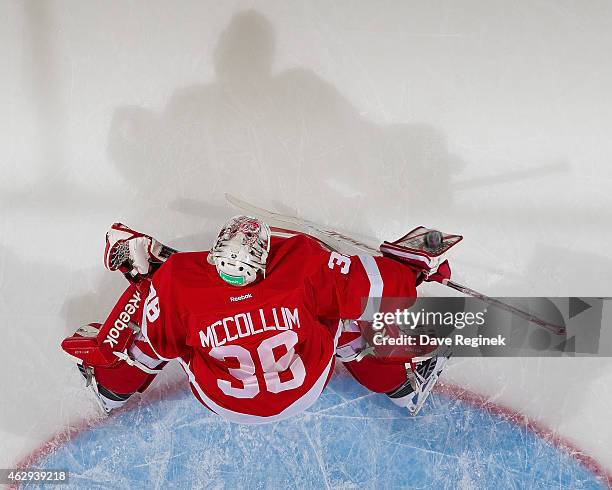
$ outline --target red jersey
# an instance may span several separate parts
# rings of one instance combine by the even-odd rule
[[[387,258],[367,256],[347,256],[325,250],[316,240],[302,234],[291,238],[272,240],[264,279],[244,287],[231,286],[220,278],[214,266],[207,263],[207,252],[179,253],[171,256],[154,275],[144,307],[142,333],[158,356],[166,360],[178,358],[189,378],[194,394],[210,409],[229,420],[242,423],[260,423],[281,420],[307,409],[320,395],[333,369],[335,351],[340,330],[340,319],[372,319],[374,302],[368,298],[415,296],[415,275],[407,266]]]

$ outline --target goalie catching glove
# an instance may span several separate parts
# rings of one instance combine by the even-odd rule
[[[423,227],[417,227],[401,238],[393,242],[384,241],[380,246],[382,255],[406,263],[419,274],[417,285],[424,281],[433,281],[443,283],[451,278],[450,265],[444,256],[448,250],[462,240],[463,236],[444,233]]]
[[[114,223],[106,234],[106,244],[104,256],[104,266],[111,271],[120,270],[130,282],[137,282],[144,278],[149,278],[154,271],[172,254],[177,251],[166,246],[150,236],[136,231],[121,223]]]

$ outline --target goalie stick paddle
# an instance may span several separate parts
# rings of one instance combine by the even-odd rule
[[[228,202],[237,208],[268,221],[270,226],[278,223],[303,233],[310,235],[324,243],[334,250],[341,249],[348,247],[375,256],[382,256],[380,250],[356,239],[320,225],[314,222],[294,216],[290,216],[268,210],[251,204],[226,192],[225,197]],[[545,321],[527,312],[448,279],[444,279],[436,282],[469,296],[479,299],[488,304],[520,317],[545,329],[556,335],[563,335],[566,331],[565,327]]]
[[[381,252],[376,248],[360,241],[331,229],[328,229],[318,224],[308,220],[293,216],[284,215],[261,208],[251,204],[226,192],[225,196],[226,200],[235,207],[260,218],[264,219],[271,226],[277,223],[284,225],[289,225],[295,230],[313,236],[335,250],[348,246],[371,255],[380,256]]]

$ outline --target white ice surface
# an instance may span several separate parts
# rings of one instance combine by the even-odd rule
[[[610,295],[612,190],[612,64],[612,3],[603,1],[331,2],[238,1],[218,2],[89,2],[24,0],[3,2],[0,8],[0,109],[0,318],[3,335],[0,345],[0,467],[9,466],[59,428],[95,410],[57,344],[81,323],[103,319],[123,287],[123,280],[102,271],[103,231],[118,219],[182,248],[206,248],[222,219],[232,214],[221,197],[228,190],[267,207],[297,211],[303,216],[351,231],[390,239],[421,223],[466,235],[454,256],[456,279],[495,295]],[[612,470],[612,372],[610,359],[455,360],[446,378],[519,410],[557,430]]]

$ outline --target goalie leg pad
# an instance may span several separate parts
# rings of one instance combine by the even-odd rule
[[[336,359],[342,362],[352,376],[362,385],[372,391],[380,393],[386,393],[393,390],[407,382],[407,373],[403,362],[383,360],[372,355],[367,347],[357,321],[343,321],[342,330],[336,351]]]
[[[132,394],[123,394],[115,393],[105,388],[97,382],[93,370],[93,368],[84,366],[83,364],[78,364],[77,366],[80,372],[87,382],[87,387],[90,387],[96,397],[98,403],[102,409],[106,414],[110,414],[114,410],[119,408],[125,404]]]
[[[352,376],[362,385],[371,391],[379,393],[387,393],[396,389],[407,381],[407,373],[404,363],[386,363],[372,356],[367,356],[362,359],[344,363],[344,365]]]
[[[131,394],[144,391],[156,376],[156,374],[147,373],[138,367],[130,365],[126,362],[122,362],[110,368],[100,367],[94,368],[94,374],[98,384],[115,393],[124,394]],[[163,366],[162,360],[158,362],[159,371]]]
[[[337,360],[343,363],[347,363],[362,358],[359,355],[363,350],[365,346],[365,342],[363,338],[359,327],[356,321],[350,320],[346,320],[342,322],[342,330],[338,342],[335,355]]]
[[[78,365],[79,369],[94,392],[101,406],[107,413],[124,404],[133,393],[144,391],[166,363],[159,359],[141,334],[139,326],[142,313],[141,291],[132,285],[123,294],[103,325],[93,323],[79,328],[75,334],[62,342],[62,348]]]
[[[122,360],[110,367],[99,366],[94,368],[83,363],[77,364],[79,370],[87,381],[87,386],[91,387],[97,398],[98,403],[107,414],[120,407],[136,392],[142,392],[146,390],[153,380],[158,372],[165,366],[166,362],[157,359],[151,349],[142,337],[126,352],[127,360]]]

